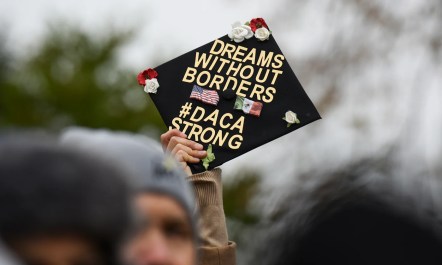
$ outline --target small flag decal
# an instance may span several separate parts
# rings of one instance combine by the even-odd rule
[[[216,106],[217,105],[219,101],[219,97],[217,91],[213,90],[210,90],[202,88],[196,85],[195,84],[190,95],[190,99],[195,99],[203,102],[204,103]]]
[[[261,102],[252,101],[252,100],[243,97],[237,96],[234,106],[234,109],[242,110],[244,113],[252,115],[258,117],[260,116],[262,109],[263,106]]]

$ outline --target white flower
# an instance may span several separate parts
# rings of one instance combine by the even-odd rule
[[[265,27],[261,27],[261,28],[256,29],[255,34],[255,36],[258,40],[263,41],[268,40],[270,35],[270,31],[266,28]]]
[[[232,26],[232,30],[231,31],[228,35],[230,39],[235,41],[237,43],[241,42],[245,39],[250,39],[253,35],[253,33],[250,27],[251,26],[243,25],[239,22],[235,22]]]
[[[144,88],[144,91],[147,93],[152,93],[156,94],[159,86],[158,80],[155,78],[151,78],[153,79],[146,79],[146,84]]]
[[[296,124],[300,123],[300,121],[297,117],[297,114],[292,111],[288,111],[285,113],[285,117],[283,117],[283,121],[284,120],[288,123],[287,126],[288,127],[290,127],[290,125],[295,124],[296,122]]]

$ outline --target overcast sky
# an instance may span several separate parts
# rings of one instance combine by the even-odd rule
[[[120,0],[3,0],[0,3],[0,23],[9,37],[9,45],[14,51],[23,52],[39,40],[46,31],[48,22],[61,21],[66,21],[95,34],[107,34],[109,28],[124,29],[137,27],[137,34],[135,38],[125,50],[122,60],[124,65],[136,69],[144,67],[155,53],[161,53],[170,60],[227,33],[232,23],[236,21],[245,21],[255,17],[271,17],[280,9],[274,7],[279,0],[265,1],[253,1],[252,5],[247,1],[222,1],[218,0],[204,1],[191,0],[181,1]]]

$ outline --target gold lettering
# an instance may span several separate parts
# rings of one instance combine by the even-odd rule
[[[200,86],[206,86],[210,81],[210,76],[211,78],[210,72],[206,71],[203,71],[198,75],[197,80],[197,84]],[[204,75],[206,76],[206,78],[204,82],[202,81],[201,80]]]
[[[249,61],[252,63],[250,64],[255,64],[256,56],[256,48],[252,48],[251,50],[243,60],[243,62]]]
[[[273,68],[272,73],[274,73],[274,76],[272,81],[271,84],[274,85],[278,76],[279,75],[283,73],[283,71],[278,70],[274,70]]]
[[[230,72],[233,71],[234,71],[233,77],[234,76],[236,76],[241,68],[242,64],[243,63],[238,63],[238,65],[235,69],[235,62],[231,62],[231,63],[226,73],[226,75],[227,75],[231,76]]]
[[[174,128],[179,130],[180,129],[180,125],[182,122],[181,118],[177,117],[175,117],[172,121],[172,126],[169,126],[169,130],[172,130]]]
[[[223,51],[221,55],[223,57],[225,57],[226,52],[227,54],[229,59],[232,59],[232,53],[235,51],[236,47],[235,45],[228,43],[226,43]]]
[[[241,135],[236,135],[232,136],[229,140],[228,144],[229,148],[236,150],[237,149],[241,146],[243,138]],[[238,139],[238,141],[234,141],[237,137]]]
[[[205,122],[210,121],[212,121],[212,125],[215,126],[216,126],[216,122],[218,118],[219,110],[217,109],[215,110],[208,116],[204,119]]]
[[[231,130],[238,129],[240,134],[242,134],[243,130],[244,122],[244,116],[241,116],[234,124],[230,129]]]
[[[242,61],[238,56],[242,56],[241,57],[245,55],[245,53],[240,51],[247,51],[247,48],[243,46],[238,45],[236,50],[234,54],[232,59],[239,62],[243,62]]]
[[[220,86],[223,81],[224,81],[224,77],[219,75],[215,75],[213,79],[212,80],[212,81],[209,86],[211,89],[215,85],[217,90],[220,90],[221,89]]]
[[[212,70],[216,64],[219,58],[219,57],[216,56],[212,62],[211,66],[210,66],[209,70]]]
[[[200,66],[201,62],[203,68],[207,68],[207,67],[210,62],[212,58],[212,55],[209,55],[208,58],[206,53],[202,53],[201,57],[199,52],[196,52],[195,58],[194,65],[195,68]]]
[[[243,67],[240,72],[240,77],[243,79],[249,79],[254,73],[254,69],[251,65],[247,65]],[[248,69],[250,71],[248,75],[246,75],[244,74],[245,70],[247,70]]]
[[[190,67],[189,66],[186,70],[185,74],[182,80],[182,82],[185,82],[190,83],[194,82],[196,73],[197,73],[197,70],[194,68]]]
[[[192,114],[192,117],[191,115],[190,120],[194,122],[198,122],[201,121],[205,114],[205,109],[201,107],[197,106]],[[199,116],[197,119],[196,115],[198,115],[199,112]]]
[[[223,91],[224,91],[229,88],[230,82],[233,82],[234,83],[233,87],[232,87],[229,89],[235,90],[237,85],[237,79],[233,77],[231,77],[229,76],[223,89]]]
[[[233,119],[233,115],[230,113],[225,113],[220,119],[220,127],[224,129],[228,128],[231,124],[230,123],[224,124],[224,119],[227,117],[229,117],[229,119]]]
[[[215,134],[215,129],[211,127],[206,127],[208,128],[205,128],[203,132],[201,134],[201,141],[204,143],[209,143],[214,138]],[[207,132],[211,132],[210,137],[207,138],[206,136]]]
[[[266,103],[269,103],[273,101],[274,95],[276,93],[276,89],[273,87],[268,87],[266,91],[266,95],[265,97],[264,95],[262,100]]]
[[[250,95],[251,98],[253,98],[255,94],[256,95],[257,100],[261,100],[261,94],[263,94],[265,90],[265,87],[261,85],[257,84],[255,84],[253,89]]]
[[[264,77],[262,78],[260,78],[262,71],[263,69],[264,71],[264,68],[259,68],[256,78],[256,81],[260,83],[264,83],[267,79],[270,71],[269,69],[265,69],[265,70],[266,72]]]
[[[188,128],[188,127],[193,125],[194,124],[187,121],[183,121],[183,124],[185,124],[185,126],[182,131],[183,133],[187,133],[186,132]]]
[[[258,58],[257,65],[259,65],[263,67],[269,67],[273,57],[274,52],[269,52],[266,57],[266,51],[262,50]]]
[[[188,135],[188,138],[191,139],[192,139],[192,136],[195,141],[199,141],[199,137],[198,139],[200,133],[202,132],[203,128],[203,127],[197,124],[193,124],[193,126],[191,130]]]
[[[283,63],[282,61],[285,60],[284,56],[281,54],[277,54],[274,58],[274,62],[272,64],[272,68],[278,68],[282,67]]]
[[[224,48],[224,44],[225,44],[224,42],[218,39],[216,40],[215,40],[211,48],[210,53],[216,55],[220,54]],[[218,47],[218,51],[217,49]]]
[[[218,146],[223,146],[225,141],[227,138],[229,134],[230,133],[226,132],[225,131],[224,138],[222,137],[223,133],[221,130],[219,130],[215,137],[214,142],[213,140],[213,144],[217,144],[215,143],[219,142]]]
[[[237,95],[242,97],[246,97],[246,95],[241,91],[248,91],[249,88],[244,85],[246,85],[250,86],[251,84],[251,82],[245,80],[241,80],[241,82],[236,93]]]
[[[226,64],[230,63],[230,60],[225,59],[223,58],[218,59],[220,60],[221,64],[218,69],[217,72],[218,73],[220,73],[223,69],[226,63],[228,63]]]

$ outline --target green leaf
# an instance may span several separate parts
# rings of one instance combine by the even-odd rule
[[[210,143],[207,149],[207,155],[203,160],[202,158],[203,165],[207,171],[208,168],[210,163],[215,160],[215,156],[212,150],[212,146]]]

